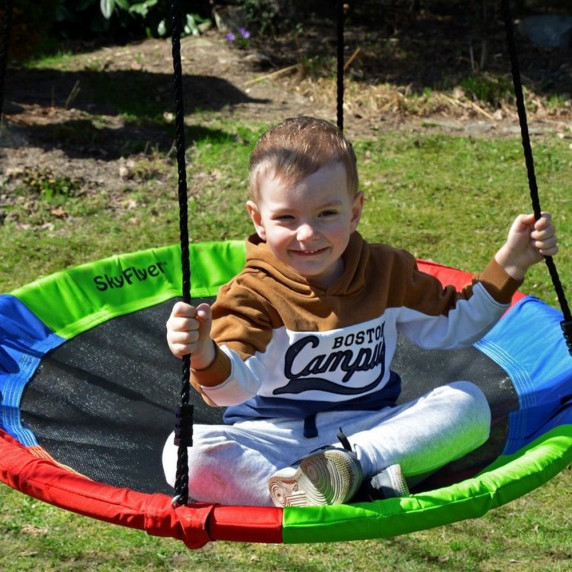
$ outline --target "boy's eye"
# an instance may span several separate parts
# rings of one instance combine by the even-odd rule
[[[335,210],[325,210],[320,213],[320,216],[325,217],[329,217],[337,215],[339,213]]]

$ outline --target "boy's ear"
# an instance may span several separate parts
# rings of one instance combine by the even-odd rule
[[[262,240],[266,240],[266,234],[265,229],[262,223],[262,219],[260,211],[256,203],[249,199],[246,203],[246,207],[253,224],[258,235]]]
[[[361,217],[364,201],[364,194],[361,190],[355,197],[352,206],[351,233],[356,230]]]

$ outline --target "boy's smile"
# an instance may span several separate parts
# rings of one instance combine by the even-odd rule
[[[247,207],[258,234],[265,241],[276,258],[302,276],[323,286],[331,285],[343,272],[342,255],[346,249],[351,234],[355,231],[360,218],[363,204],[363,193],[351,197],[347,187],[345,167],[340,163],[330,163],[294,185],[287,185],[280,176],[270,175],[261,182],[258,202],[248,201]]]

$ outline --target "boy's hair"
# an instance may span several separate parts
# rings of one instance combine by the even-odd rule
[[[250,158],[250,189],[253,200],[258,201],[261,178],[267,176],[277,177],[282,183],[295,186],[302,180],[328,164],[340,162],[345,167],[348,191],[352,197],[358,192],[358,177],[356,159],[351,143],[345,138],[341,130],[330,122],[312,117],[301,116],[287,119],[263,135],[259,140]]]

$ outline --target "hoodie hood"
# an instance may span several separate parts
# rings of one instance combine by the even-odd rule
[[[276,259],[265,242],[256,234],[251,235],[246,242],[246,256],[245,271],[252,270],[263,273],[295,292],[302,295],[345,295],[358,293],[365,285],[366,277],[367,261],[369,257],[369,246],[363,239],[357,231],[351,234],[347,248],[342,256],[344,271],[338,280],[326,287],[313,282],[297,273],[290,267]]]

